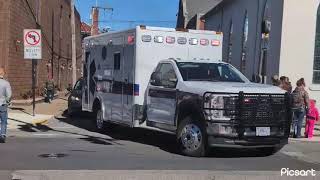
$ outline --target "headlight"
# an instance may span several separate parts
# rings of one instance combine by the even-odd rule
[[[77,97],[71,96],[71,100],[74,101],[78,101],[81,100]]]
[[[227,112],[227,109],[225,108],[229,108],[229,105],[232,99],[232,103],[234,100],[234,98],[228,95],[219,95],[209,94],[205,96],[204,103],[204,107],[207,120],[211,121],[212,120],[216,120],[227,121],[231,120],[232,116],[228,115],[230,114],[225,112]]]

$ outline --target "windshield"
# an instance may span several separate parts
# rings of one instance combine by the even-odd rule
[[[208,81],[229,82],[248,82],[248,79],[243,76],[237,69],[232,66],[228,64],[220,63],[204,63],[184,62],[177,62],[177,65],[179,69],[184,81]]]

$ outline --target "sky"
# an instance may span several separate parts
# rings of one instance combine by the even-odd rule
[[[132,28],[138,25],[160,26],[163,27],[176,27],[177,14],[178,10],[179,0],[97,0],[99,7],[109,7],[113,8],[113,12],[100,10],[100,22],[99,24],[100,28],[110,28],[111,31],[114,31]],[[91,8],[96,5],[96,0],[75,0],[77,9],[80,13],[82,21],[91,24],[90,15]]]

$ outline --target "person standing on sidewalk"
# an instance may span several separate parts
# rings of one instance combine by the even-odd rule
[[[306,90],[305,89],[305,83],[304,78],[299,79],[296,84],[297,86],[295,90],[294,90],[292,94],[292,98],[293,122],[294,138],[300,138],[301,136],[301,131],[302,125],[306,111],[307,113],[309,109],[309,96]]]
[[[314,100],[310,100],[310,106],[309,113],[308,111],[306,115],[306,119],[305,136],[306,138],[310,138],[310,140],[313,136],[313,134],[315,122],[319,120],[319,115],[318,108],[317,110],[315,103],[317,102]]]
[[[8,110],[8,105],[11,99],[12,93],[11,87],[9,82],[4,79],[5,73],[5,72],[4,68],[0,68],[0,117],[1,121],[0,138],[0,143],[5,143],[6,137],[7,125],[8,113],[7,108]]]

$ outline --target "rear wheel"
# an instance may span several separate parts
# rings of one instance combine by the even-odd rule
[[[177,137],[179,145],[179,147],[181,151],[184,155],[196,157],[202,157],[206,155],[207,151],[207,135],[206,133],[204,124],[199,119],[195,119],[189,116],[182,120],[178,128]]]

